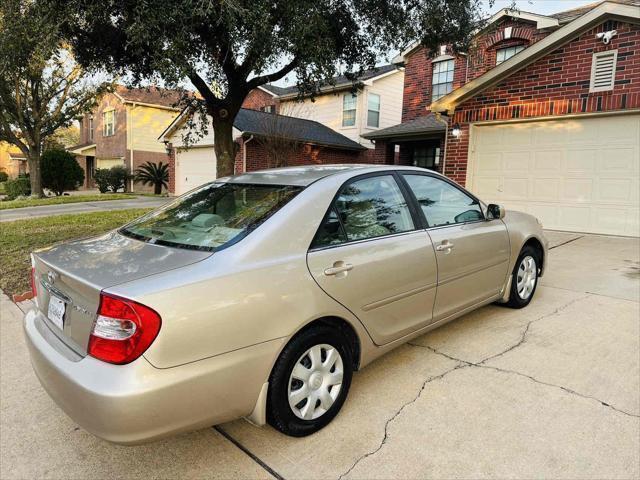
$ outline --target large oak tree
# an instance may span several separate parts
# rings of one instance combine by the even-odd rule
[[[14,145],[20,149],[28,160],[32,196],[43,196],[41,177],[40,159],[46,144],[56,131],[69,126],[77,118],[94,106],[96,97],[105,86],[93,87],[87,82],[82,69],[76,62],[61,37],[59,12],[51,11],[47,5],[28,0],[0,0],[0,140]]]
[[[443,43],[464,46],[479,19],[480,0],[144,0],[49,0],[59,9],[66,9],[66,31],[80,63],[129,75],[133,83],[142,80],[161,80],[170,88],[188,79],[199,92],[199,98],[185,96],[184,100],[213,118],[218,176],[232,174],[235,151],[232,135],[233,121],[248,93],[261,85],[279,80],[292,73],[301,92],[313,94],[320,84],[338,73],[347,73],[353,78],[364,69],[373,67],[380,54],[400,49],[417,40],[432,48]]]

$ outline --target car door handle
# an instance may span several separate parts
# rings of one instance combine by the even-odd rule
[[[345,263],[341,261],[334,263],[333,267],[326,268],[324,271],[324,275],[330,276],[337,275],[341,273],[345,273],[353,269],[353,265],[349,263]]]
[[[445,240],[440,244],[435,247],[436,251],[443,251],[448,253],[450,251],[454,248],[454,244],[449,242]]]

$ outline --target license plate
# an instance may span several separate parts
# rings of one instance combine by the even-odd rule
[[[63,330],[64,321],[64,317],[66,305],[64,301],[52,295],[50,297],[48,308],[48,317],[52,322],[55,325],[60,329]]]

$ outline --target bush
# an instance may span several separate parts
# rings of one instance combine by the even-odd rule
[[[76,190],[84,181],[84,172],[72,154],[62,149],[49,149],[43,153],[41,160],[41,164],[42,186],[52,191],[58,196],[62,195],[66,190]]]
[[[114,193],[121,189],[125,190],[126,182],[130,177],[130,176],[124,166],[115,166],[108,169],[96,169],[94,177],[94,180],[100,192],[103,193],[110,191]]]
[[[6,194],[9,200],[13,200],[21,196],[25,197],[30,196],[31,192],[30,179],[25,176],[21,176],[16,179],[12,180],[7,180],[5,183],[5,188]]]
[[[4,171],[0,170],[0,183],[5,182],[8,180],[8,174]]]

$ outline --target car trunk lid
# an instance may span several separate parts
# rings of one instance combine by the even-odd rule
[[[52,331],[73,350],[82,356],[86,355],[89,338],[98,309],[101,291],[106,288],[184,266],[200,261],[210,256],[213,252],[192,250],[150,244],[124,236],[117,232],[111,232],[105,235],[54,246],[33,254],[34,278],[37,290],[37,304]],[[56,321],[54,312],[49,310],[51,303],[59,305],[64,302],[64,314],[61,322]]]

